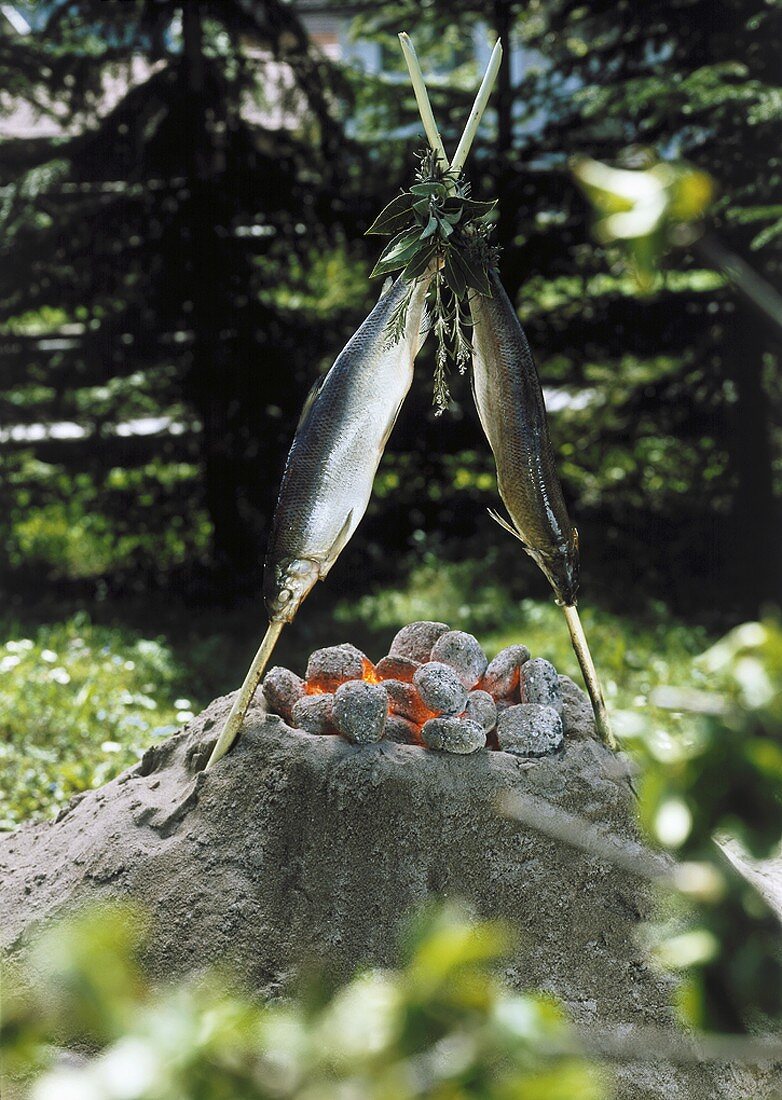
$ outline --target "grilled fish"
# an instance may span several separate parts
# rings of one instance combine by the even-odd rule
[[[270,621],[290,622],[316,581],[325,577],[356,529],[367,508],[376,471],[400,409],[412,383],[414,359],[423,342],[422,327],[424,303],[430,279],[426,277],[414,286],[406,312],[403,334],[395,343],[390,336],[391,325],[411,287],[399,277],[381,296],[374,308],[308,398],[285,466],[264,572],[264,597]]]
[[[426,336],[423,327],[424,303],[431,277],[427,275],[411,288],[400,278],[382,291],[380,299],[323,378],[317,382],[306,401],[286,463],[273,521],[264,572],[264,598],[270,622],[208,761],[208,770],[228,752],[235,739],[285,623],[290,623],[317,580],[325,578],[366,512],[376,471],[403,402],[412,384],[414,360]],[[393,339],[401,309],[404,322],[402,335]]]
[[[548,579],[560,604],[571,605],[576,601],[579,569],[578,538],[566,509],[548,431],[544,401],[534,360],[525,333],[494,267],[489,274],[492,297],[475,294],[470,304],[474,327],[472,336],[473,354],[472,387],[481,424],[495,456],[499,493],[509,513],[511,525],[494,514],[499,523],[520,539]]]
[[[501,526],[517,537],[547,577],[564,614],[572,642],[590,696],[599,737],[611,748],[616,747],[602,690],[576,605],[579,573],[578,535],[567,514],[548,431],[545,407],[538,374],[526,336],[495,268],[488,273],[492,296],[475,295],[470,303],[473,326],[472,382],[474,398],[484,432],[494,453],[499,491],[512,522],[492,513]]]

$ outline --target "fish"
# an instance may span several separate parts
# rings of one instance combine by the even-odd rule
[[[487,271],[489,295],[476,293],[469,299],[472,324],[472,391],[481,424],[494,455],[499,493],[510,517],[509,521],[490,509],[491,516],[520,542],[546,576],[563,611],[573,647],[591,700],[598,734],[610,748],[617,748],[603,694],[577,608],[579,581],[579,540],[566,506],[548,428],[542,388],[529,342],[494,264]]]
[[[269,625],[207,763],[207,771],[229,751],[236,737],[284,625],[292,621],[316,582],[325,578],[356,530],[367,509],[376,472],[403,403],[412,385],[415,358],[428,333],[424,307],[433,271],[411,284],[400,277],[386,282],[377,303],[324,376],[317,381],[306,400],[286,462],[272,524],[264,569],[263,594]]]
[[[264,572],[264,598],[270,621],[290,622],[317,581],[325,578],[356,530],[367,509],[374,479],[388,440],[413,380],[414,361],[426,335],[423,325],[426,295],[430,280],[425,277],[411,287],[400,278],[385,289],[377,303],[324,377],[318,381],[306,401],[287,460],[273,521]],[[395,341],[390,330],[408,296],[402,334]]]
[[[568,515],[549,434],[543,395],[535,362],[527,337],[494,266],[487,273],[492,296],[475,294],[470,303],[472,322],[472,390],[479,418],[494,455],[499,493],[510,517],[510,524],[493,511],[492,516],[521,542],[549,580],[558,601],[564,605],[575,605],[579,581],[579,537]]]

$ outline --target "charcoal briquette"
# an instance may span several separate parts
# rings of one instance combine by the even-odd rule
[[[354,680],[342,684],[334,693],[333,716],[338,730],[345,738],[356,744],[365,744],[378,741],[383,737],[388,709],[388,697],[382,685],[375,684],[361,680]]]
[[[432,711],[425,706],[418,691],[413,684],[398,680],[386,680],[379,685],[386,692],[389,702],[389,708],[391,712],[415,723],[420,723],[432,716]]]
[[[398,680],[411,683],[416,670],[420,667],[420,662],[399,655],[389,655],[382,658],[375,666],[375,672],[380,680]]]
[[[484,674],[481,686],[497,699],[509,699],[513,696],[518,703],[519,679],[521,666],[530,659],[530,651],[526,646],[519,644],[514,644],[499,651],[489,663]]]
[[[292,723],[294,727],[316,735],[332,734],[336,732],[334,723],[333,708],[334,696],[330,693],[304,695],[294,706],[292,714]]]
[[[450,630],[448,624],[431,621],[418,621],[405,626],[397,633],[392,642],[389,651],[389,656],[396,656],[405,657],[420,663],[428,661],[433,647],[439,637]]]
[[[483,690],[476,690],[469,693],[463,714],[459,716],[476,722],[488,733],[495,727],[497,720],[497,707],[494,699],[489,693]]]
[[[432,661],[422,665],[416,672],[413,679],[413,685],[417,689],[424,704],[431,711],[443,714],[457,714],[464,710],[467,698],[467,690],[455,669],[446,663]]]
[[[291,671],[281,666],[275,666],[267,672],[263,682],[262,691],[270,711],[284,718],[289,724],[292,720],[292,712],[296,702],[305,694],[305,683],[301,678]]]
[[[344,681],[362,678],[365,669],[372,666],[366,655],[349,642],[316,650],[309,657],[306,673],[306,679],[309,684],[327,692],[333,692]]]
[[[552,754],[562,748],[564,741],[563,725],[560,715],[551,707],[535,703],[529,703],[508,707],[499,713],[497,725],[497,736],[500,749],[506,752],[527,757],[539,757]]]
[[[431,719],[424,724],[421,730],[422,741],[431,749],[458,754],[470,754],[485,746],[486,734],[482,727],[476,722],[459,717],[447,716],[439,716]]]
[[[441,635],[434,644],[431,654],[431,661],[446,664],[453,668],[468,691],[474,688],[486,671],[488,663],[485,653],[475,637],[464,631],[453,630]]]
[[[520,695],[522,703],[534,703],[551,707],[561,716],[563,709],[563,700],[557,671],[551,663],[542,658],[535,658],[523,663],[520,672]]]

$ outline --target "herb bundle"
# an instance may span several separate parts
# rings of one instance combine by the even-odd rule
[[[471,355],[468,301],[471,292],[491,296],[488,269],[495,257],[496,248],[490,243],[491,217],[497,202],[480,202],[470,198],[470,187],[463,175],[442,168],[435,153],[428,151],[421,154],[415,183],[389,203],[367,230],[367,234],[392,236],[372,271],[372,277],[400,271],[402,279],[411,285],[389,325],[389,344],[396,343],[405,329],[407,312],[415,283],[436,268],[428,298],[429,312],[437,341],[433,399],[438,415],[446,408],[450,398],[447,381],[449,362],[454,362],[461,373],[465,371]]]

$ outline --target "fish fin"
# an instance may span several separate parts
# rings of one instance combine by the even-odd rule
[[[355,510],[351,509],[341,529],[326,556],[326,560],[325,567],[321,569],[320,575],[320,579],[324,579],[333,564],[334,564],[349,540],[351,536],[351,527],[354,511]]]
[[[322,374],[313,384],[305,399],[296,428],[295,435],[299,432],[305,422],[326,379],[327,374]]]
[[[523,538],[514,525],[503,517],[496,511],[493,509],[489,508],[488,511],[492,519],[493,519],[505,530],[520,541],[527,548]]]
[[[378,299],[378,301],[382,300],[385,296],[390,290],[393,285],[394,279],[389,275],[384,281],[382,285]]]

